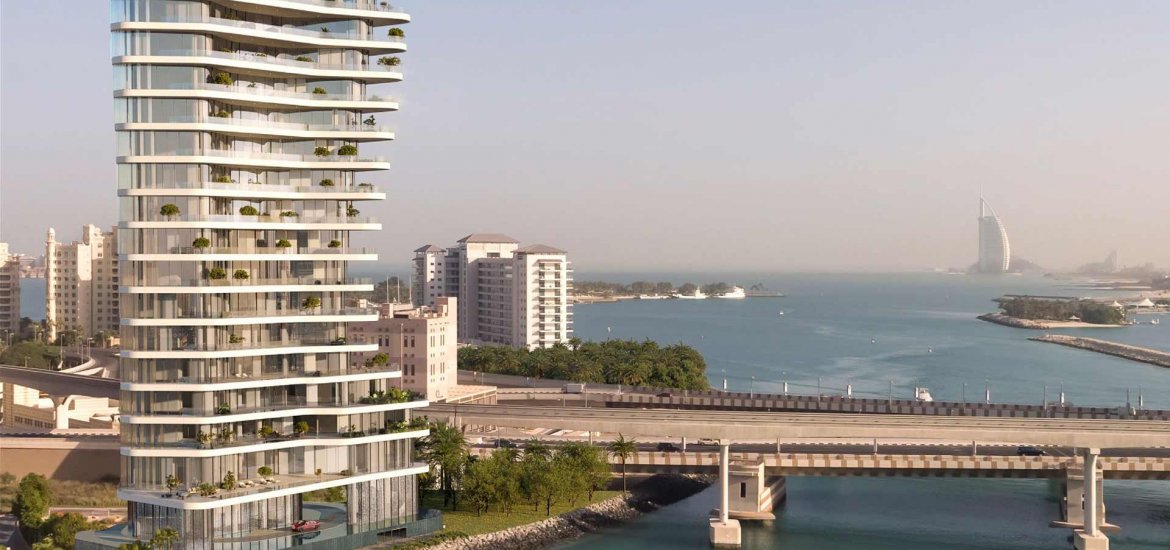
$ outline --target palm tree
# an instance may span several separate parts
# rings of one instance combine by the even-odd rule
[[[434,469],[440,470],[441,489],[444,493],[444,507],[451,499],[453,508],[457,507],[457,501],[453,486],[454,482],[461,473],[467,461],[468,455],[468,444],[459,429],[447,424],[436,424],[431,429],[430,435],[420,441],[420,457]]]
[[[150,543],[152,547],[161,549],[170,550],[173,543],[179,541],[179,533],[174,529],[170,527],[165,527],[155,532],[154,536],[151,539]]]
[[[628,493],[626,482],[626,463],[628,458],[637,452],[637,442],[634,438],[626,439],[623,434],[619,433],[618,438],[612,442],[606,447],[609,454],[620,460],[622,468],[623,494]]]

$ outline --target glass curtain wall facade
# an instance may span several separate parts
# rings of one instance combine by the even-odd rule
[[[377,344],[347,337],[348,323],[377,320],[377,312],[350,307],[346,293],[373,290],[372,282],[347,276],[348,262],[376,260],[376,255],[350,245],[351,232],[380,230],[379,221],[360,212],[362,203],[386,198],[367,178],[390,164],[366,151],[369,143],[393,139],[393,132],[379,121],[399,106],[373,87],[402,80],[398,56],[406,49],[397,27],[410,17],[383,2],[360,0],[112,0],[111,15],[121,271],[122,476],[119,496],[129,501],[126,537],[148,540],[163,526],[177,530],[180,548],[261,548],[289,546],[291,523],[309,516],[323,521],[322,530],[376,528],[411,521],[416,516],[415,479],[426,468],[413,462],[413,441],[427,433],[411,416],[426,401],[395,392],[400,374],[396,366],[351,364],[349,353],[377,351]],[[342,514],[306,513],[304,493],[344,486],[347,496]]]

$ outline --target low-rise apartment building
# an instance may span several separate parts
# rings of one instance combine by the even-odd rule
[[[65,245],[57,241],[54,229],[48,229],[45,258],[46,288],[45,316],[50,340],[54,339],[61,330],[78,331],[87,338],[102,334],[112,337],[118,334],[120,320],[119,309],[119,272],[115,229],[105,233],[99,227],[87,224],[82,227],[82,239]]]
[[[372,365],[378,355],[384,355],[387,363],[401,366],[402,387],[420,394],[430,401],[442,400],[448,397],[449,390],[457,384],[457,298],[438,297],[433,307],[425,306],[403,311],[392,311],[375,321],[350,324],[350,334],[361,341],[377,343],[378,349],[372,352],[357,352],[352,355],[352,365],[367,364]]]
[[[20,324],[20,272],[21,266],[18,258],[8,253],[8,243],[0,243],[0,338],[4,338],[6,343],[9,336],[19,334]]]

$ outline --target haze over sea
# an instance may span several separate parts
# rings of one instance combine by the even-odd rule
[[[683,277],[660,274],[578,274],[577,280],[706,282],[725,281],[745,286],[761,282],[788,295],[780,299],[631,301],[575,307],[575,334],[583,339],[628,338],[688,343],[704,353],[712,386],[720,387],[725,370],[729,389],[748,391],[754,375],[756,391],[780,392],[786,378],[792,392],[815,394],[818,376],[826,391],[842,392],[852,382],[856,396],[886,396],[893,379],[895,397],[909,398],[915,383],[929,387],[936,400],[961,400],[965,382],[967,400],[982,400],[986,379],[994,402],[1038,403],[1057,400],[1062,382],[1068,402],[1079,405],[1124,406],[1128,387],[1136,407],[1139,389],[1148,408],[1170,408],[1170,370],[1070,348],[1026,341],[1037,332],[1008,328],[976,320],[974,316],[996,309],[991,299],[1005,293],[1084,296],[1100,294],[1041,277],[984,277],[929,274],[801,275],[758,275],[696,274]],[[795,550],[858,549],[1052,549],[1069,547],[1068,531],[1046,527],[1058,514],[1058,485],[1042,480],[813,478],[793,477],[788,480],[788,502],[772,524],[749,524],[744,533],[744,547]],[[566,545],[574,550],[706,548],[706,515],[717,499],[713,489],[610,532],[621,537],[597,535]],[[1170,549],[1170,482],[1106,482],[1105,491],[1109,522],[1122,526],[1122,532],[1111,536],[1113,549]],[[1170,351],[1170,316],[1164,316],[1162,325],[1053,331],[1092,336]]]

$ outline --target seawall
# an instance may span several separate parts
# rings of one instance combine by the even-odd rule
[[[616,497],[603,501],[544,520],[499,531],[444,542],[427,548],[435,550],[494,550],[505,548],[512,550],[534,550],[546,547],[633,519],[693,495],[709,486],[710,481],[702,477],[665,474],[652,476],[631,489],[631,498]]]
[[[1029,338],[1034,341],[1051,343],[1095,352],[1170,368],[1170,353],[1158,350],[1096,339],[1063,335],[1046,335]]]

